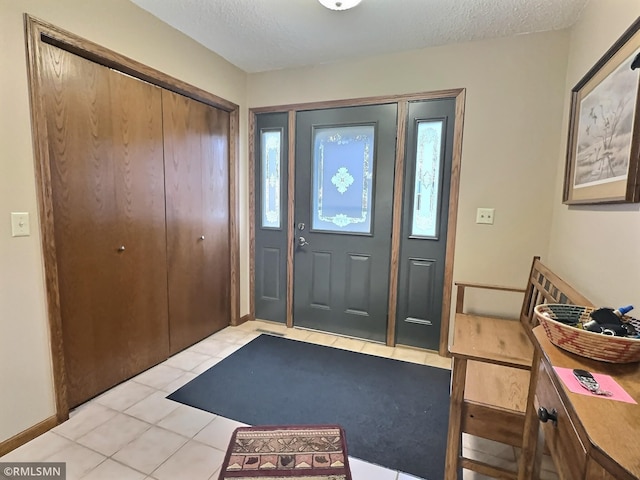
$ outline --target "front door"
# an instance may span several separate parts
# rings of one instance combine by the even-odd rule
[[[386,338],[395,153],[397,120],[397,104],[328,109],[298,112],[296,118],[295,240],[294,267],[294,317],[295,325],[384,342]]]

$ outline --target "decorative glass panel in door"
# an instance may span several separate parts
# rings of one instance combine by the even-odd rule
[[[415,178],[413,188],[413,200],[411,237],[437,238],[440,200],[441,152],[442,135],[444,123],[441,119],[437,121],[421,121],[417,123],[417,141],[415,147],[414,166]]]
[[[262,228],[281,228],[280,205],[281,177],[280,173],[281,163],[282,133],[282,129],[276,130],[263,130],[261,133],[260,145],[261,151],[261,166],[260,170],[261,178],[262,212]]]
[[[313,212],[311,228],[315,231],[323,231],[337,233],[371,233],[371,216],[373,192],[374,152],[374,125],[314,128],[313,193]]]
[[[385,342],[387,324],[389,268],[397,113],[396,105],[375,105],[299,112],[296,117],[296,187],[295,202],[296,246],[294,258],[294,325]]]

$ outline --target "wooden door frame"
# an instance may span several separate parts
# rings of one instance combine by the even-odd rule
[[[25,32],[28,59],[27,63],[30,100],[36,183],[44,263],[45,279],[56,407],[56,418],[59,423],[68,419],[69,407],[67,399],[67,380],[64,359],[64,353],[54,226],[53,203],[51,185],[50,162],[45,108],[42,99],[42,82],[41,47],[42,43],[50,44],[86,59],[149,83],[230,113],[229,148],[229,228],[231,289],[230,294],[231,325],[240,324],[239,235],[239,204],[238,200],[239,180],[239,106],[229,101],[167,75],[161,72],[25,13]]]
[[[394,103],[398,105],[398,119],[396,149],[389,287],[389,302],[386,344],[393,347],[396,342],[396,316],[404,177],[404,159],[406,147],[406,122],[409,102],[443,99],[455,99],[455,121],[452,158],[446,250],[442,316],[438,353],[442,356],[449,356],[448,347],[453,279],[453,267],[458,208],[463,129],[465,106],[466,89],[460,88],[440,91],[328,101],[250,108],[249,113],[249,185],[255,185],[255,152],[256,115],[263,113],[288,113],[288,177],[287,194],[288,216],[287,239],[287,294],[286,327],[293,327],[293,301],[294,211],[295,185],[295,118],[298,111],[307,110],[385,104]],[[250,318],[255,320],[255,191],[251,187],[249,192],[249,237],[250,257],[249,262]]]

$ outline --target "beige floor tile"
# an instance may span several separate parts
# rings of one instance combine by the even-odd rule
[[[451,370],[451,358],[443,357],[433,352],[426,352],[425,365],[437,367],[446,369]]]
[[[225,358],[244,346],[240,344],[235,343],[237,344],[230,344],[225,348],[220,351],[216,356],[220,358]]]
[[[259,334],[261,332],[259,331],[272,332],[280,334],[285,335],[289,329],[287,327],[284,323],[280,323],[263,321],[259,321],[256,330]]]
[[[495,480],[491,477],[489,477],[476,472],[467,470],[463,470],[463,480]]]
[[[517,471],[517,463],[515,459],[509,460],[497,457],[484,452],[468,449],[464,449],[464,455],[469,458],[475,460],[490,464],[495,466],[513,471]]]
[[[219,480],[220,470],[221,469],[217,469],[209,478],[209,480]]]
[[[114,410],[123,411],[157,391],[153,388],[130,380],[117,386],[98,397],[93,401]]]
[[[210,359],[204,362],[193,369],[191,373],[195,374],[195,376],[196,376],[206,371],[224,359],[220,357],[211,357]]]
[[[247,321],[242,324],[234,328],[241,330],[248,332],[253,332],[263,324],[263,322],[259,321]]]
[[[210,356],[219,356],[220,352],[226,349],[230,346],[230,343],[222,340],[219,340],[213,337],[210,337],[194,345],[185,351],[189,351],[204,354]]]
[[[88,406],[93,404],[95,403],[91,400],[89,401],[79,405],[78,406],[71,409],[70,408],[69,414],[69,418],[73,418],[72,417],[77,415],[84,410],[88,408]]]
[[[390,347],[382,344],[370,342],[366,342],[361,352],[364,353],[384,357],[391,358],[395,350],[394,347]]]
[[[356,352],[361,352],[365,345],[365,341],[353,339],[342,337],[338,337],[335,341],[331,346],[339,348]]]
[[[189,441],[174,454],[152,474],[155,479],[162,480],[174,480],[178,479],[201,480],[208,480],[221,467],[225,453],[210,446],[194,441]]]
[[[542,470],[540,473],[540,480],[558,480],[559,478],[558,474],[554,471]]]
[[[244,344],[248,341],[248,337],[249,333],[243,330],[238,329],[235,327],[228,327],[214,334],[212,338],[230,343]]]
[[[307,339],[311,334],[311,332],[307,330],[300,329],[294,328],[290,328],[292,329],[287,329],[287,331],[285,335],[285,337],[290,339],[303,341]]]
[[[422,480],[418,477],[416,477],[402,472],[398,472],[398,479],[396,480]]]
[[[154,424],[158,422],[180,406],[180,404],[166,398],[166,392],[162,391],[158,391],[132,406],[123,413],[132,416],[149,423]]]
[[[189,438],[194,436],[216,418],[216,415],[196,408],[185,405],[180,406],[156,425]]]
[[[151,368],[131,379],[136,382],[156,389],[161,389],[181,376],[185,373],[182,369],[167,365],[166,362]]]
[[[194,437],[194,440],[201,442],[224,452],[226,452],[233,432],[237,427],[246,426],[246,425],[239,422],[222,417],[217,417]]]
[[[132,442],[125,446],[114,455],[113,459],[142,472],[150,474],[186,443],[188,439],[173,432],[157,427],[152,427]]]
[[[396,480],[397,478],[398,472],[351,457],[349,457],[349,462],[352,475],[352,480]]]
[[[104,423],[77,440],[77,442],[102,454],[108,456],[112,455],[129,443],[134,440],[151,427],[150,424],[123,414],[118,414],[117,416]]]
[[[462,439],[463,448],[475,451],[480,452],[502,459],[509,461],[516,461],[516,455],[513,447],[502,443],[474,436],[464,433]]]
[[[238,343],[245,345],[254,340],[262,334],[260,332],[250,331],[252,332],[247,332],[242,340],[236,343]]]
[[[59,425],[53,429],[54,433],[61,435],[72,440],[75,440],[117,415],[117,411],[113,410],[94,402],[91,402],[84,405],[75,412],[71,412],[70,419]]]
[[[426,358],[426,352],[422,350],[408,348],[402,347],[395,347],[394,351],[391,358],[395,359],[414,363],[425,364]]]
[[[81,479],[84,480],[144,480],[146,476],[143,474],[110,459],[107,460],[91,471]]]
[[[48,457],[72,445],[73,442],[51,431],[49,431],[37,437],[31,441],[14,450],[1,458],[3,462],[37,462],[45,460]]]
[[[211,357],[225,358],[225,357],[242,347],[244,345],[237,343],[232,343],[217,339],[213,337],[209,337],[209,338],[193,346],[188,350],[198,353],[207,355]]]
[[[556,468],[550,455],[542,455],[541,464],[541,471],[544,472],[550,472],[555,474],[556,472]]]
[[[309,336],[305,341],[312,343],[321,345],[330,346],[336,341],[338,337],[336,336],[318,332],[312,332]]]
[[[172,393],[192,380],[198,375],[194,372],[186,372],[174,381],[164,387],[163,386],[163,391],[167,393]]]
[[[163,365],[165,365],[180,369],[185,371],[189,371],[196,367],[205,361],[211,358],[211,355],[200,353],[193,351],[185,350],[174,355],[166,360]]]
[[[62,450],[50,456],[45,460],[48,462],[64,462],[66,465],[66,476],[65,480],[71,480],[80,478],[89,471],[97,466],[101,463],[106,460],[106,457],[83,446],[76,443],[73,444]]]

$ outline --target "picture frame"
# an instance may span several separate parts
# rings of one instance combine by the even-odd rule
[[[630,203],[640,202],[640,16],[577,84],[571,92],[568,140],[564,180],[563,203],[568,205],[579,204]]]

